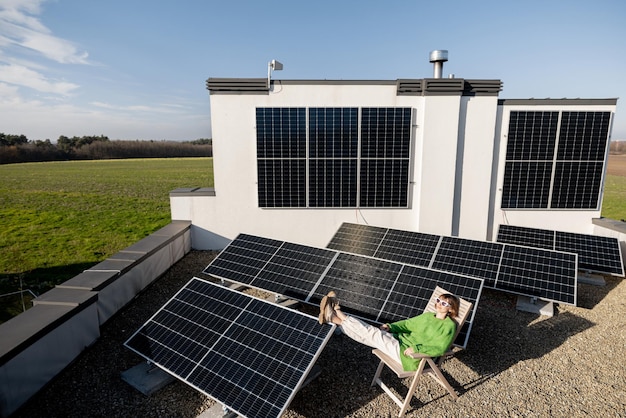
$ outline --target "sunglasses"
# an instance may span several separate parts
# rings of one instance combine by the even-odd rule
[[[444,301],[439,298],[436,298],[436,303],[438,303],[442,305],[440,306],[446,307],[450,307],[450,304],[448,302]]]

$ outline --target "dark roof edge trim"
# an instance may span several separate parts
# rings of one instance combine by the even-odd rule
[[[269,90],[266,78],[209,78],[206,82],[206,88],[213,94],[269,94]]]
[[[575,98],[571,98],[551,99],[553,98],[537,99],[532,98],[530,99],[498,99],[498,105],[616,105],[618,99],[616,98],[589,99]]]

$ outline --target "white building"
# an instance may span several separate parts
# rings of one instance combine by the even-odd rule
[[[324,248],[343,221],[369,225],[481,240],[492,240],[499,224],[504,224],[590,234],[598,231],[591,221],[600,216],[609,140],[617,99],[499,99],[502,81],[447,78],[380,80],[274,80],[209,78],[214,164],[214,187],[172,191],[171,196],[172,220],[191,220],[194,248],[220,249],[241,232]]]

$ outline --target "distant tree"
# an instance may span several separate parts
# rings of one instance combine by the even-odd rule
[[[22,145],[28,143],[28,138],[24,135],[15,135],[0,133],[0,146],[5,146]]]

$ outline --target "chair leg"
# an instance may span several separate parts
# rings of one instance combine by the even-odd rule
[[[438,383],[448,391],[455,401],[459,398],[456,392],[449,383],[438,367],[434,363],[431,359],[427,359],[428,363],[429,361],[430,369],[426,373],[431,377]]]
[[[372,387],[377,385],[377,380],[378,380],[383,369],[385,365],[385,363],[381,360],[379,364],[374,377],[371,383],[371,385]]]
[[[413,378],[407,394],[398,416],[401,417],[405,414],[410,405],[411,400],[416,390],[418,382],[420,375],[416,374]]]

